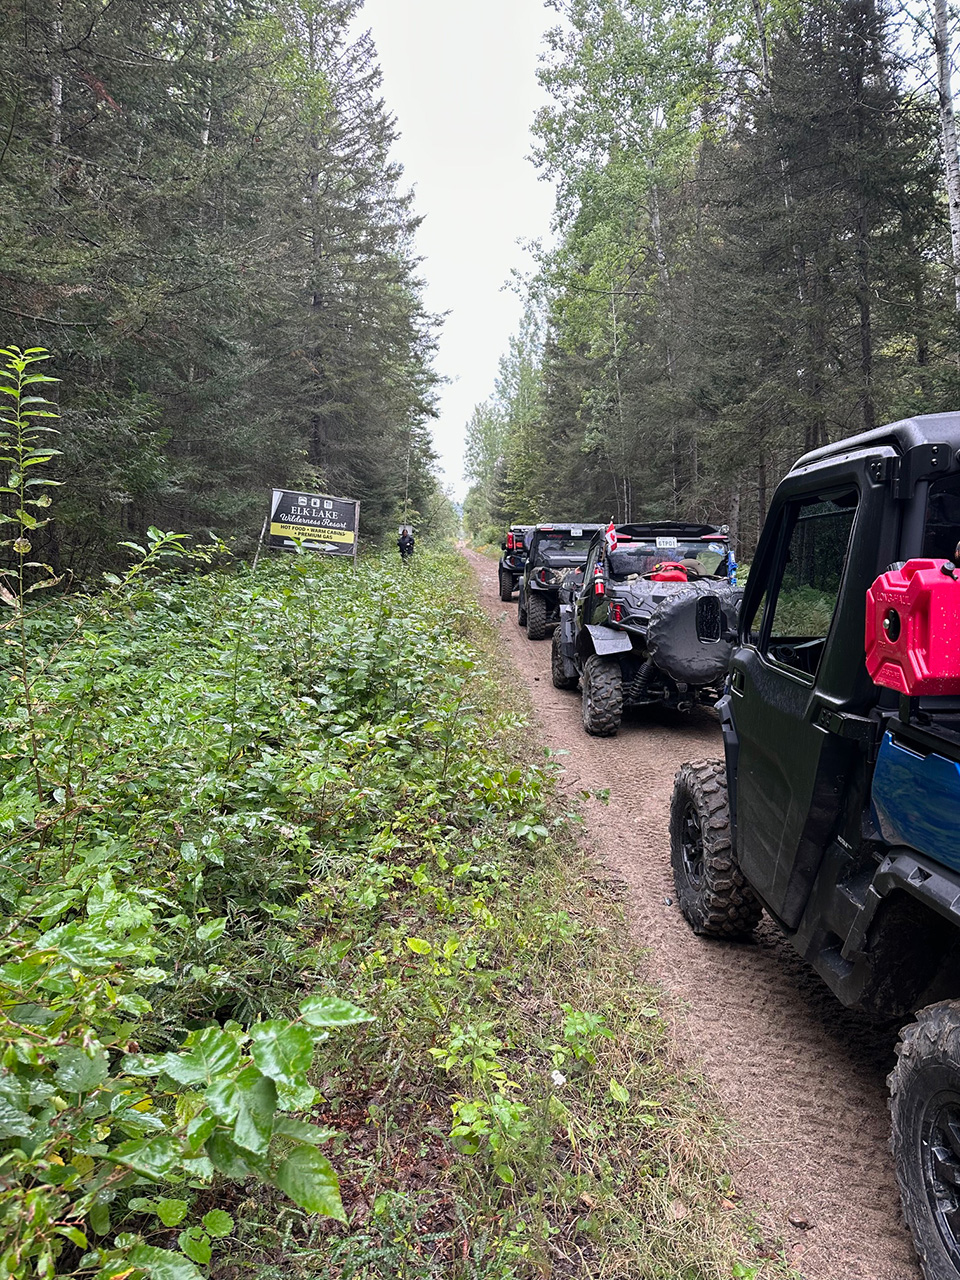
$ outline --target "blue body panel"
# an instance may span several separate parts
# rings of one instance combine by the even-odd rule
[[[874,819],[886,843],[911,848],[944,865],[960,870],[960,764],[935,753],[924,755],[907,748],[887,733],[883,737],[873,778],[872,805]]]

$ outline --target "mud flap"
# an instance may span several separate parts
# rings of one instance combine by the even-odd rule
[[[565,658],[572,658],[575,652],[574,627],[574,620],[575,606],[571,604],[560,604],[559,638],[560,650]]]
[[[591,638],[595,652],[601,656],[630,651],[633,647],[632,638],[628,633],[611,629],[611,628],[595,624],[588,624],[586,628]]]
[[[573,660],[575,653],[575,626],[574,622],[575,608],[574,604],[560,604],[559,637],[559,648],[563,663],[564,675],[572,679],[578,677],[579,673]]]

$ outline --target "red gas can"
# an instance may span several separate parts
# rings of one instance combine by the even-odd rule
[[[911,696],[960,694],[960,572],[947,562],[928,558],[907,561],[903,568],[879,575],[867,593],[865,651],[867,669],[874,682]]]
[[[650,580],[657,581],[669,581],[686,582],[688,578],[687,572],[683,565],[677,562],[663,562],[655,566],[653,571],[649,575]]]

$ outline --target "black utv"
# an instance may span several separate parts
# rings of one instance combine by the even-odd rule
[[[534,526],[511,525],[501,546],[503,553],[498,564],[499,591],[500,599],[506,602],[510,601],[522,575],[527,559],[529,542]]]
[[[842,1002],[885,1019],[913,1018],[901,1032],[896,1064],[889,1078],[892,1142],[903,1206],[927,1280],[960,1278],[960,643],[960,414],[940,414],[897,422],[807,454],[798,461],[776,490],[749,575],[720,711],[725,759],[684,764],[677,775],[671,813],[671,853],[680,909],[697,934],[735,939],[750,932],[764,908]]]
[[[578,570],[582,570],[593,536],[602,527],[597,524],[570,524],[537,524],[532,533],[527,561],[519,584],[518,607],[518,625],[526,628],[528,639],[543,640],[558,621],[560,589]]]
[[[580,589],[560,606],[560,624],[553,637],[552,678],[556,688],[582,687],[582,715],[585,731],[596,736],[612,736],[618,731],[624,707],[659,704],[684,711],[699,703],[714,704],[719,697],[736,633],[736,619],[741,593],[733,580],[735,568],[726,530],[708,525],[673,522],[616,525],[594,536]]]

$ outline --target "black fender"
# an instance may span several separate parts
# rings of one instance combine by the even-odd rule
[[[919,901],[956,928],[960,929],[960,872],[936,862],[911,849],[894,847],[889,849],[877,869],[865,896],[864,904],[845,939],[843,953],[846,957],[860,949],[879,906],[890,893],[898,889]]]
[[[909,849],[894,846],[877,851],[880,861],[872,870],[841,840],[832,841],[798,930],[792,936],[793,944],[845,1006],[862,1008],[882,1017],[902,1016],[913,1009],[937,972],[960,925],[960,873]]]
[[[572,661],[576,653],[575,604],[570,603],[560,605],[559,640],[561,653],[565,660]],[[567,671],[566,674],[573,676],[574,671]]]
[[[729,807],[734,848],[736,850],[737,816],[737,779],[740,745],[733,714],[733,710],[728,678],[725,684],[723,694],[715,706],[719,716],[724,749]]]

